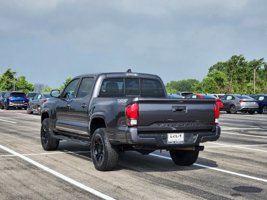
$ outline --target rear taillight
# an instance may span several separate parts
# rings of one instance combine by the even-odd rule
[[[127,126],[132,127],[133,127],[137,126],[138,122],[139,110],[139,105],[136,103],[128,105],[125,109],[126,121]]]
[[[218,98],[216,98],[216,103],[220,110],[221,109],[223,108],[223,102]]]
[[[214,108],[214,112],[215,124],[218,124],[219,122],[220,113],[220,109],[217,103],[216,105],[215,103]]]

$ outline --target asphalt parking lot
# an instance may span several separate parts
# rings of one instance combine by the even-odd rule
[[[197,163],[190,167],[183,167],[175,166],[169,157],[168,152],[155,152],[146,156],[132,152],[123,153],[120,158],[119,166],[115,171],[107,172],[96,171],[90,158],[87,143],[61,142],[58,151],[44,152],[39,140],[40,116],[26,114],[25,110],[0,110],[0,200],[27,199],[121,199],[250,199],[266,199],[267,195],[267,115],[233,114],[235,115],[222,114],[220,121],[222,132],[221,138],[215,142],[205,143],[205,150],[201,152]]]

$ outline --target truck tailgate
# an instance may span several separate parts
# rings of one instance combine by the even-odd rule
[[[138,103],[139,107],[138,130],[141,131],[179,131],[210,130],[214,127],[215,123],[214,112],[215,99],[152,99],[135,99],[136,103]]]

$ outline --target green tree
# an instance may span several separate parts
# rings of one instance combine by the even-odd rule
[[[60,86],[59,90],[61,91],[65,90],[64,89],[72,79],[71,77],[68,77],[63,84],[63,85]]]
[[[211,81],[211,84],[215,83],[210,79],[205,79],[208,77],[212,77],[214,81],[215,81],[217,85],[217,90],[214,86],[213,88],[215,91],[212,92],[221,93],[231,93],[250,94],[254,93],[254,73],[255,75],[255,93],[264,93],[266,88],[267,78],[267,67],[265,62],[263,58],[259,59],[256,59],[249,61],[246,60],[243,55],[234,55],[228,60],[224,62],[219,62],[209,68],[209,71],[207,75],[203,80],[202,87],[207,87],[207,81]],[[203,88],[205,90],[208,88]]]
[[[42,92],[49,93],[51,92],[52,88],[51,87],[47,87],[43,89]]]
[[[194,85],[198,84],[199,82],[198,80],[194,79],[188,79],[186,80],[172,81],[168,83],[167,82],[166,89],[168,93],[175,93],[179,91],[185,91],[192,92],[194,87]]]
[[[26,93],[30,92],[34,90],[34,88],[33,84],[32,84],[27,81],[25,76],[21,76],[17,78],[16,85],[16,90],[22,91]]]
[[[22,91],[26,93],[34,90],[34,86],[26,80],[26,77],[24,76],[15,77],[16,72],[13,72],[9,67],[0,77],[0,90],[8,91],[17,90]]]
[[[14,89],[14,85],[16,80],[15,79],[15,72],[14,72],[9,68],[1,75],[0,80],[0,89],[6,91],[10,91]]]
[[[203,90],[204,92],[202,93],[219,93],[217,92],[218,90],[218,84],[217,86],[216,82],[213,77],[211,77],[207,76],[207,77],[203,79],[202,84]]]

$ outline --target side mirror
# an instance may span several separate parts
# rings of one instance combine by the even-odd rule
[[[51,96],[56,98],[60,97],[60,90],[52,90],[50,93]]]

